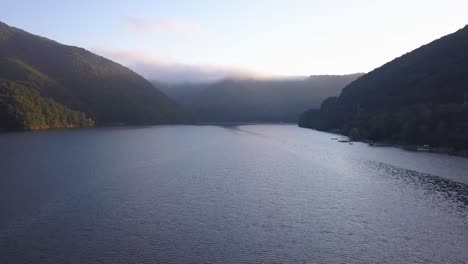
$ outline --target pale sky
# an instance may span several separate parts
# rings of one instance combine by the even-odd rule
[[[355,0],[351,1],[327,0],[237,0],[233,1],[215,0],[137,0],[131,1],[103,0],[58,1],[52,0],[0,0],[2,10],[0,20],[10,25],[69,45],[80,46],[128,66],[149,77],[157,70],[189,72],[195,70],[201,74],[208,72],[222,73],[232,71],[240,74],[251,72],[264,75],[301,76],[317,74],[343,74],[369,71],[424,44],[457,30],[468,24],[468,0]]]

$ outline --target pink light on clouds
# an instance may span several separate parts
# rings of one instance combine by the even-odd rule
[[[256,71],[232,66],[220,65],[193,65],[175,62],[169,58],[155,55],[149,52],[140,51],[122,50],[93,49],[93,52],[116,61],[130,68],[144,77],[150,80],[156,80],[171,83],[196,82],[211,82],[226,78],[245,79],[243,78],[256,79],[270,78],[270,75]]]
[[[142,33],[176,33],[181,34],[187,36],[192,36],[199,35],[203,33],[203,31],[199,25],[191,22],[181,20],[173,19],[150,19],[142,17],[136,16],[123,16],[122,19],[126,26],[135,32]]]

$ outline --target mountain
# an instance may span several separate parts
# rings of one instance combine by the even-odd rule
[[[468,25],[457,32],[441,38],[429,44],[423,46],[392,61],[373,71],[347,86],[343,91],[339,99],[341,104],[352,107],[359,103],[363,107],[370,111],[394,109],[398,107],[430,102],[435,104],[456,103],[463,103],[463,96],[468,88]]]
[[[92,124],[84,121],[89,118],[98,125],[120,124],[136,125],[178,123],[189,121],[187,115],[172,101],[141,76],[118,64],[81,48],[64,45],[48,39],[28,33],[0,22],[0,77],[3,81],[4,93],[7,89],[10,95],[19,93],[31,99],[29,104],[37,104],[29,110],[39,110],[43,102],[53,102],[54,107],[60,107],[64,113],[75,113],[86,118],[70,124],[50,123],[48,118],[43,119],[43,123],[28,128],[45,127],[69,127]],[[5,118],[17,110],[0,113]],[[0,127],[7,128],[11,123],[1,122]],[[6,103],[13,100],[3,100],[3,109]]]
[[[320,111],[311,110],[303,114],[300,125],[306,127],[318,128],[323,130],[334,129],[341,129],[343,133],[356,137],[380,140],[389,140],[407,143],[428,143],[436,145],[447,145],[458,147],[468,148],[468,107],[464,103],[468,98],[468,25],[463,29],[434,41],[400,57],[372,71],[346,86],[338,98],[329,100],[335,100],[333,104],[325,103]]]
[[[313,76],[306,78],[275,79],[269,80],[238,80],[230,79],[208,84],[191,84],[167,85],[162,89],[172,98],[191,112],[199,121],[208,122],[296,122],[300,113],[311,107],[319,108],[321,101],[330,96],[339,94],[342,88],[363,74],[352,74],[340,76],[329,75]]]

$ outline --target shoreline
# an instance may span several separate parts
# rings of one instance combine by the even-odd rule
[[[446,155],[459,157],[468,158],[468,150],[456,150],[456,148],[443,146],[433,147],[426,145],[403,144],[383,142],[374,141],[366,140],[352,140],[345,136],[344,135],[327,132],[328,133],[339,136],[344,137],[341,139],[331,138],[339,143],[352,143],[357,142],[366,144],[370,147],[376,148],[385,147],[399,148],[400,149],[411,152],[430,153]]]

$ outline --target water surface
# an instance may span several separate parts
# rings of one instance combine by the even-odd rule
[[[80,130],[0,134],[0,263],[468,263],[468,159],[428,153],[414,153],[392,148],[372,148],[362,144],[348,145],[329,140],[335,136],[289,125],[251,125],[230,127],[202,126],[179,126]]]

